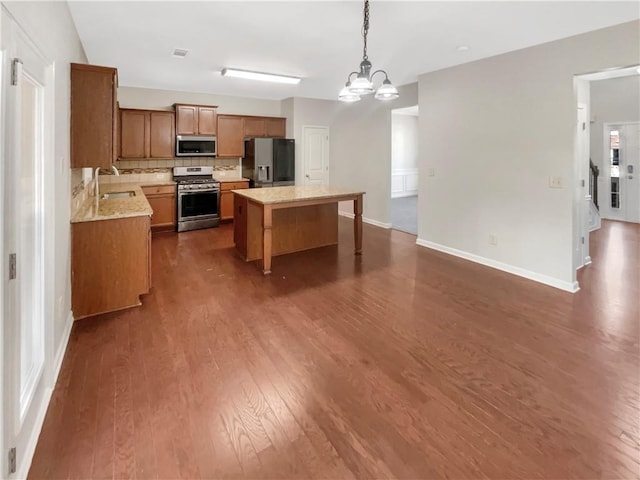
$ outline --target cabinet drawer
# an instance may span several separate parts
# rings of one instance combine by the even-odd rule
[[[244,189],[248,188],[248,182],[244,181],[246,182],[221,182],[221,190],[225,191],[228,190],[240,189]]]
[[[142,189],[144,194],[147,195],[174,194],[176,191],[176,187],[172,185],[162,185],[160,186],[143,186]]]

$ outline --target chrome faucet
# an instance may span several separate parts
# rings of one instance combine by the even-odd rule
[[[98,178],[101,167],[97,167],[94,174],[95,180],[95,195],[96,199],[99,199],[99,178]],[[118,170],[115,165],[111,165],[111,169],[116,176],[120,175]]]

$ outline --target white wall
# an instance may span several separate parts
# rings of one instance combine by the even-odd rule
[[[572,255],[575,233],[579,228],[574,218],[573,200],[577,182],[574,158],[577,103],[573,75],[618,66],[638,64],[640,55],[640,21],[620,25],[419,76],[420,141],[419,242],[467,256],[567,289],[574,288],[575,276]],[[563,189],[549,189],[549,176],[560,176],[565,184]],[[490,234],[497,234],[498,246],[488,244]],[[427,168],[435,168],[435,177],[426,177]]]
[[[281,101],[281,115],[287,119],[286,126],[286,138],[294,138],[294,119],[293,121],[294,113],[294,98],[288,98]]]
[[[173,110],[173,103],[182,103],[208,105],[218,105],[218,113],[246,115],[281,116],[281,101],[228,96],[154,89],[120,86],[118,90],[118,100],[121,108],[133,108],[159,110]],[[114,68],[118,65],[110,65]]]
[[[407,169],[414,169],[418,167],[418,116],[398,114],[392,113],[392,170]]]

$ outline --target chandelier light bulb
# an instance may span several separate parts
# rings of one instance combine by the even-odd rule
[[[350,83],[348,81],[347,84],[340,92],[338,97],[341,102],[351,103],[356,102],[361,100],[360,95],[352,92],[349,87]]]
[[[372,82],[368,78],[364,77],[357,77],[351,84],[349,89],[352,93],[360,95],[365,95],[373,93],[374,89]]]
[[[387,78],[383,83],[378,89],[375,94],[375,98],[379,100],[392,100],[398,98],[399,94],[397,88],[393,85],[391,83]]]

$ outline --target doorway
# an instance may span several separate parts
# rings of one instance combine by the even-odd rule
[[[605,167],[603,172],[606,188],[606,199],[605,218],[636,223],[640,223],[640,171],[640,122],[629,123],[605,124],[603,138],[605,139],[602,163]]]
[[[16,472],[8,477],[26,477],[50,394],[53,326],[49,320],[53,319],[52,297],[53,247],[52,225],[53,215],[52,201],[53,191],[52,175],[53,169],[53,111],[54,99],[53,68],[28,37],[3,9],[0,13],[2,20],[1,42],[4,53],[2,67],[2,88],[5,120],[3,124],[2,199],[3,209],[2,254],[8,263],[2,286],[2,304],[4,321],[2,325],[2,444],[4,460],[9,449],[15,450],[15,465],[2,464],[3,472]]]
[[[391,154],[391,220],[392,228],[398,230],[415,235],[417,235],[418,209],[418,145],[419,141],[418,128],[418,105],[410,107],[392,110],[391,121],[391,141],[392,145]]]
[[[329,128],[325,126],[302,126],[303,148],[303,157],[304,185],[328,185],[330,181],[329,160]]]

